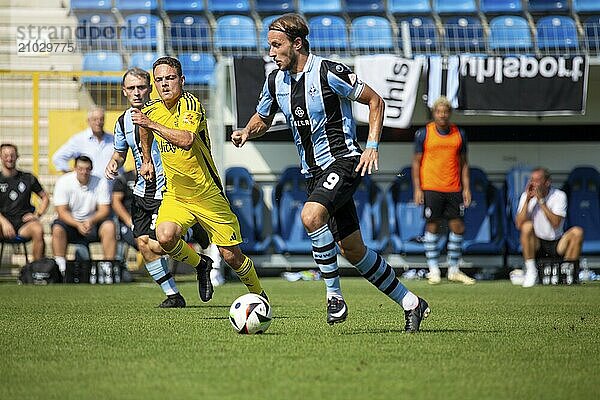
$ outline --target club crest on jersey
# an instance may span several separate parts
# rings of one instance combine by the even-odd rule
[[[308,92],[311,97],[314,97],[318,95],[318,90],[314,87],[316,86],[312,85],[311,86]]]
[[[183,123],[189,125],[193,125],[195,124],[197,120],[197,116],[195,113],[189,112],[185,112],[183,115]]]
[[[4,191],[5,193],[8,187],[8,184],[7,183],[4,183],[0,184],[0,191],[4,193]]]
[[[295,108],[294,113],[297,117],[302,118],[303,118],[304,114],[305,114],[304,110],[300,107],[299,106]]]
[[[22,193],[26,190],[26,186],[25,183],[21,182],[20,182],[18,186],[18,190]]]

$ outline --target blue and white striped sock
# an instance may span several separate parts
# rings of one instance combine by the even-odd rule
[[[449,235],[449,239],[447,247],[448,261],[448,273],[450,274],[459,272],[458,264],[460,259],[462,255],[462,249],[463,235],[450,232]]]
[[[366,254],[356,265],[356,267],[364,278],[365,278],[394,301],[402,306],[406,310],[414,309],[418,304],[418,297],[411,292],[397,279],[394,271],[391,267],[382,257],[372,250],[367,248]]]
[[[159,284],[166,295],[172,295],[178,293],[179,291],[175,283],[174,279],[168,269],[167,261],[165,257],[160,257],[160,258],[150,262],[146,263],[145,267],[148,271],[156,283]]]
[[[325,225],[315,231],[308,234],[312,242],[312,253],[315,261],[320,270],[326,285],[327,294],[327,298],[334,296],[342,296],[340,284],[339,271],[337,261],[337,250],[334,238],[328,226],[329,225]]]
[[[437,247],[439,236],[438,234],[425,231],[424,238],[424,242],[425,254],[430,272],[439,271],[439,265],[438,267],[439,259],[439,251]]]

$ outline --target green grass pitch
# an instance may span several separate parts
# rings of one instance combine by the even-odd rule
[[[262,280],[271,300],[275,318],[266,335],[242,336],[233,331],[228,320],[229,304],[246,289],[236,282],[217,288],[213,300],[205,305],[198,299],[195,282],[179,283],[189,308],[172,310],[154,308],[162,299],[161,291],[153,282],[108,286],[74,285],[34,286],[0,285],[0,347],[3,355],[0,365],[0,399],[483,399],[588,399],[597,397],[597,379],[600,368],[600,284],[522,289],[505,281],[481,282],[471,287],[445,283],[432,288],[422,281],[405,282],[410,289],[428,300],[433,311],[418,334],[404,334],[402,310],[360,277],[341,280],[350,312],[347,322],[331,327],[325,323],[324,282],[289,282],[274,278]]]

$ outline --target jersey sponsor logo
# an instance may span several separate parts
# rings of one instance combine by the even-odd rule
[[[302,118],[303,117],[305,113],[303,109],[302,108],[298,106],[294,111],[294,114],[300,118]]]
[[[166,153],[167,152],[175,153],[177,149],[178,148],[174,145],[166,141],[161,141],[163,142],[158,142],[158,145],[160,152]]]

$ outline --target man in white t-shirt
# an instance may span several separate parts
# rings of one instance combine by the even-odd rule
[[[575,226],[564,232],[563,228],[567,209],[567,196],[564,192],[551,186],[551,178],[549,172],[546,168],[538,167],[533,170],[525,191],[520,198],[516,220],[516,226],[520,231],[520,239],[523,250],[523,255],[525,262],[525,278],[522,287],[533,287],[537,282],[538,274],[535,259],[547,257],[552,258],[560,258],[567,262],[577,264],[581,253],[583,238],[583,228]]]
[[[52,246],[55,259],[63,275],[66,268],[65,256],[68,243],[88,244],[92,242],[101,242],[105,260],[114,260],[116,252],[116,244],[115,225],[110,216],[111,210],[110,205],[111,197],[107,181],[91,174],[93,164],[90,158],[86,156],[78,156],[75,160],[75,170],[62,176],[56,182],[54,194],[54,203],[58,216],[52,225]]]

